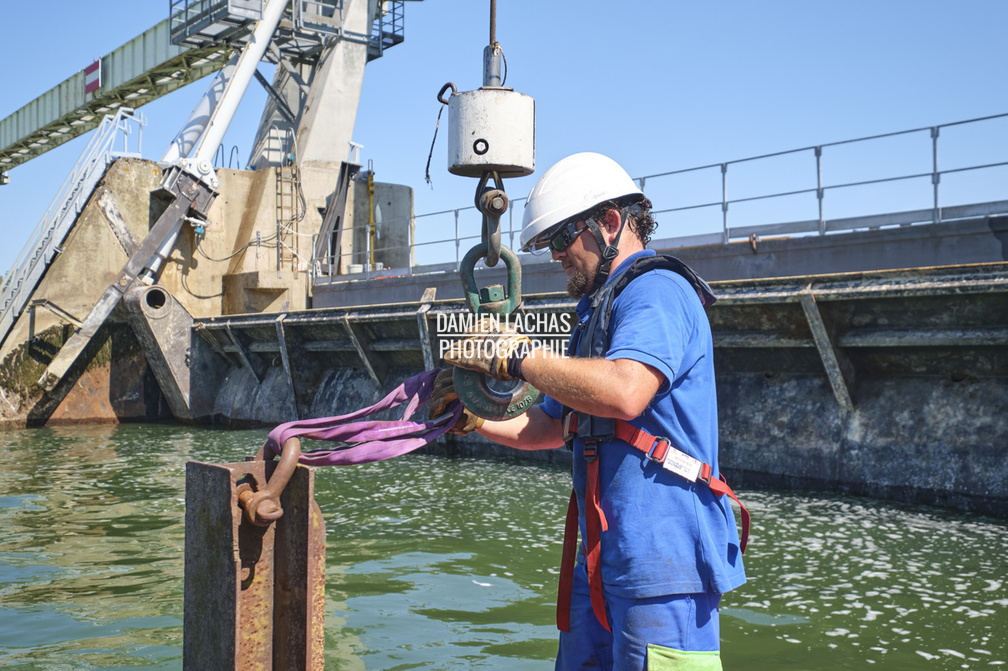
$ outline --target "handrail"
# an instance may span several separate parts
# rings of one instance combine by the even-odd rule
[[[986,197],[986,201],[970,205],[942,206],[941,184],[945,176],[1008,167],[1008,155],[1003,161],[998,157],[970,165],[941,168],[939,161],[939,143],[943,129],[1008,119],[1008,112],[941,124],[826,143],[694,167],[649,174],[635,179],[656,205],[655,214],[683,212],[719,207],[721,211],[720,232],[700,233],[663,240],[671,248],[696,244],[727,244],[733,240],[757,236],[788,234],[825,234],[874,227],[932,223],[972,216],[969,212],[988,214],[1008,214],[1008,190],[1001,187]],[[829,182],[823,178],[823,168],[831,148],[925,133],[930,144],[927,168],[870,178]],[[409,230],[408,268],[367,270],[348,279],[395,273],[441,272],[449,258],[442,254],[421,260],[415,258],[416,252],[438,245],[455,245],[454,266],[457,271],[462,242],[479,238],[479,214],[474,206],[414,215],[409,222],[402,222]],[[728,178],[734,166],[788,156],[798,156],[810,152],[816,160],[806,176],[814,178],[813,184],[805,188],[784,189],[730,197]],[[930,196],[923,202],[902,208],[890,208],[889,213],[856,216],[828,215],[829,195],[866,187],[915,180],[930,180]],[[794,218],[795,208],[781,207],[778,221],[785,223],[763,224],[747,223],[733,212],[737,204],[814,195],[815,216]],[[660,180],[715,169],[721,198],[682,203],[682,196],[669,197],[659,191]],[[453,217],[454,237],[416,241],[415,229],[422,220]],[[510,243],[513,248],[516,236],[515,212],[520,213],[522,198],[515,198],[510,209]],[[986,143],[1004,153],[1008,146],[997,132],[987,132],[995,140]],[[328,276],[327,282],[341,281],[341,276]],[[439,228],[450,228],[443,223]],[[860,166],[862,173],[868,168]]]

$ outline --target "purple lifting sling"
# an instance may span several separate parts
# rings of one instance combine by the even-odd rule
[[[376,404],[348,414],[339,416],[295,421],[281,424],[270,432],[267,447],[279,455],[287,438],[298,437],[347,444],[330,450],[319,450],[302,453],[300,463],[313,466],[362,464],[385,460],[405,454],[424,446],[449,430],[461,415],[462,407],[458,400],[453,401],[443,415],[433,420],[415,421],[411,419],[417,408],[429,400],[433,389],[434,380],[440,369],[434,369],[409,378]],[[370,420],[362,419],[406,402],[401,420]]]

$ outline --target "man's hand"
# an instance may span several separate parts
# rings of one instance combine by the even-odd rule
[[[446,412],[449,404],[458,399],[453,382],[453,368],[445,368],[436,376],[429,404],[429,419],[434,419]],[[461,416],[448,432],[463,436],[481,427],[485,420],[471,412],[463,406]]]
[[[508,360],[515,357],[519,366],[521,359],[531,351],[532,343],[528,337],[510,328],[503,330],[490,320],[482,320],[478,328],[470,332],[463,338],[451,344],[444,356],[444,361],[452,365],[486,374],[500,380],[511,380],[518,379],[517,371],[514,367],[509,373]]]

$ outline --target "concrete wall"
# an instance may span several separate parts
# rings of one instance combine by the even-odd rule
[[[128,257],[126,249],[141,242],[151,222],[160,212],[162,204],[148,195],[158,186],[162,171],[149,161],[122,159],[114,163],[97,188],[62,246],[63,252],[54,259],[33,296],[33,301],[46,301],[47,307],[28,308],[16,321],[0,352],[0,423],[10,425],[49,421],[80,422],[116,421],[121,418],[145,418],[152,403],[158,416],[158,400],[150,400],[149,379],[143,356],[128,327],[113,320],[95,339],[70,383],[58,388],[55,394],[44,398],[36,383],[49,361],[73,330],[67,317],[58,314],[57,309],[78,320],[84,319],[110,283],[114,281]]]
[[[708,311],[714,337],[722,468],[733,485],[747,488],[786,487],[849,492],[902,501],[927,503],[997,515],[1008,515],[1008,263],[713,283],[719,301]],[[370,403],[374,398],[357,390],[390,389],[407,376],[439,364],[438,317],[466,310],[460,298],[359,307],[318,309],[285,316],[281,326],[261,315],[204,322],[203,333],[250,364],[234,363],[226,401],[218,403],[218,420],[279,422],[291,418],[338,414]],[[458,454],[511,456],[562,462],[570,458],[564,451],[517,453],[472,436],[462,439],[450,437],[434,448]],[[573,302],[563,294],[526,296],[526,311],[553,313],[572,311]],[[320,389],[332,400],[317,402]],[[345,381],[344,386],[330,384],[336,376]],[[826,358],[837,362],[832,372]]]
[[[92,195],[75,225],[62,245],[63,252],[55,257],[33,296],[33,300],[45,300],[80,320],[84,319],[109,284],[114,281],[128,257],[124,245],[137,244],[144,238],[152,220],[160,213],[160,204],[150,198],[150,193],[156,189],[161,177],[161,170],[153,163],[137,159],[121,159],[113,164]],[[0,360],[28,339],[31,324],[30,311],[26,311],[16,322],[0,351]],[[36,308],[33,328],[36,333],[67,322],[52,310]]]
[[[924,503],[1000,516],[1008,516],[1008,476],[1006,472],[1005,419],[1008,415],[1008,387],[1003,378],[969,378],[958,381],[939,375],[868,377],[856,386],[857,404],[850,415],[839,411],[827,381],[820,376],[782,373],[769,377],[759,372],[747,373],[721,369],[718,374],[721,463],[733,486],[748,488],[793,488],[846,492],[905,502]]]
[[[277,250],[277,168],[267,168],[257,171],[219,170],[220,194],[212,206],[205,235],[198,245],[192,230],[186,227],[160,281],[194,317],[208,317],[224,314],[305,309],[308,289],[306,264],[298,268],[291,258],[311,258],[311,236],[321,222],[320,215],[308,208],[299,230],[287,238],[279,270]]]
[[[112,421],[163,417],[163,399],[150,400],[150,371],[136,340],[120,312],[114,313],[67,376],[68,382],[47,395],[35,383],[44,368],[117,277],[131,255],[169,203],[159,189],[162,171],[154,162],[137,159],[119,159],[104,175],[33,295],[34,308],[26,310],[15,323],[0,352],[0,422],[15,425],[52,421]],[[220,195],[213,203],[205,236],[198,239],[190,226],[183,226],[177,245],[164,267],[159,283],[192,317],[205,318],[228,314],[302,310],[307,306],[311,289],[309,274],[313,235],[317,232],[326,197],[298,200],[299,212],[278,212],[278,170],[270,168],[258,171],[219,170]],[[301,175],[302,181],[318,194],[333,188],[336,174],[317,166]],[[282,250],[280,267],[277,258],[277,218],[286,214],[294,219]],[[91,371],[104,367],[107,383],[73,384],[92,378]],[[122,368],[115,356],[110,367],[108,359],[112,346],[128,365]]]

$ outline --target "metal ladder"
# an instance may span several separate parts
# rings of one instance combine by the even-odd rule
[[[277,248],[277,270],[281,270],[289,263],[292,269],[296,269],[297,261],[295,255],[298,243],[297,239],[298,225],[301,218],[301,211],[299,195],[299,184],[300,176],[296,163],[285,163],[276,169]]]
[[[282,158],[276,168],[275,184],[276,238],[277,251],[276,268],[278,272],[289,264],[291,268],[296,270],[297,260],[295,253],[298,247],[297,235],[299,222],[304,217],[300,189],[300,174],[296,159],[296,140],[294,130],[275,124],[270,128],[268,141],[273,153],[277,154]]]
[[[145,122],[142,115],[129,108],[119,108],[114,115],[105,116],[6,276],[0,289],[0,346],[5,341],[17,319],[22,313],[53,259],[61,252],[60,246],[72,228],[99,181],[112,161],[121,157],[140,157],[142,127]],[[129,139],[136,132],[136,151],[129,151]]]

